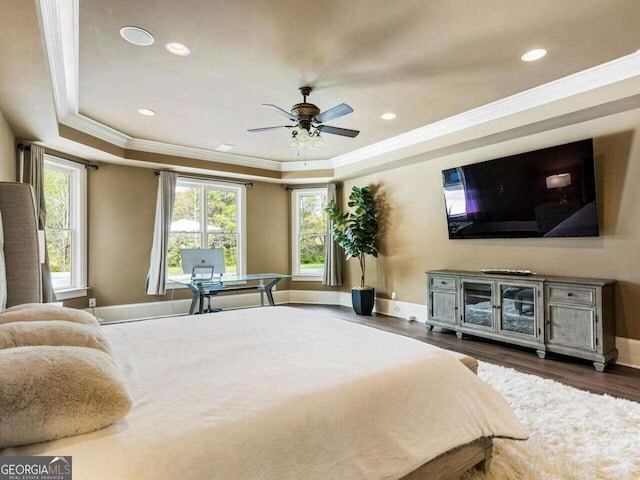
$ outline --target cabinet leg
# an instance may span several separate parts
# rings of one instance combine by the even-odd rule
[[[426,323],[426,328],[427,332],[431,332],[433,329],[433,325],[427,324]]]
[[[605,370],[606,363],[598,362],[593,362],[594,367],[596,371],[600,372],[604,372],[604,368]]]
[[[546,356],[546,351],[542,350],[536,350],[536,352],[539,358],[544,359]]]
[[[456,332],[456,335],[458,339],[462,339],[464,338],[464,334],[461,332]]]

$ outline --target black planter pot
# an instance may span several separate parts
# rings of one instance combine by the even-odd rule
[[[353,288],[352,291],[352,304],[356,314],[361,315],[370,316],[372,312],[374,306],[375,300],[375,288],[365,289],[357,289]]]

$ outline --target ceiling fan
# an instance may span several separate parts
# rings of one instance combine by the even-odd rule
[[[252,132],[260,132],[284,128],[297,129],[292,131],[292,137],[289,146],[294,148],[301,144],[307,143],[315,136],[311,146],[317,148],[325,145],[320,136],[321,133],[325,133],[355,138],[360,132],[356,130],[324,125],[325,123],[353,112],[353,109],[348,105],[343,103],[321,113],[319,107],[306,101],[312,90],[311,86],[303,86],[298,89],[303,97],[303,102],[294,105],[289,113],[276,105],[268,104],[262,104],[267,108],[295,123],[296,124],[250,129],[247,131]]]

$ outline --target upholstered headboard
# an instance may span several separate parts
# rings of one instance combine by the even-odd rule
[[[6,276],[6,307],[26,303],[40,303],[42,299],[42,290],[38,240],[38,231],[35,204],[31,184],[0,182],[0,214],[2,219],[3,247]]]

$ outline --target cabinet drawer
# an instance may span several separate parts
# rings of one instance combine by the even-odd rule
[[[430,288],[447,289],[456,289],[456,280],[454,277],[444,276],[429,276],[429,284]]]
[[[552,301],[557,301],[593,305],[596,303],[596,289],[589,287],[579,287],[567,285],[547,285],[547,300]]]

